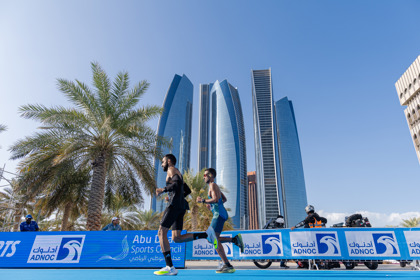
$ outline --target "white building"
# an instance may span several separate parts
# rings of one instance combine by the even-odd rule
[[[420,162],[420,55],[410,66],[395,84],[396,89],[399,96],[400,104],[403,106],[407,106],[404,111],[408,124],[412,138],[419,162]]]

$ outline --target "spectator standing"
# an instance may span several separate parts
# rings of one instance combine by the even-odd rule
[[[113,217],[112,220],[113,221],[102,229],[104,231],[121,231],[122,229],[120,225],[119,224],[119,218],[117,217]]]
[[[30,231],[39,231],[39,229],[38,225],[36,221],[32,221],[33,218],[29,213],[26,217],[26,221],[22,222],[20,225],[20,230],[21,232]]]

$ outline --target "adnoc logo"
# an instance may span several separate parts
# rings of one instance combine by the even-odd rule
[[[29,258],[28,259],[28,263],[79,263],[82,252],[85,236],[86,235],[50,235],[44,235],[42,236],[37,236],[32,247]]]
[[[304,231],[300,232],[290,232],[291,251],[293,256],[341,256],[341,252],[338,237],[336,232],[325,232]]]
[[[248,234],[244,233],[242,236],[244,243],[244,253],[239,252],[240,256],[247,256],[251,257],[256,256],[256,257],[267,256],[283,256],[283,250],[282,237],[281,233],[271,233],[267,234],[261,233],[252,233]]]
[[[339,254],[339,244],[335,233],[323,234],[325,233],[317,233],[316,236],[316,240],[318,247],[318,253],[320,254],[324,254],[330,256]]]
[[[400,256],[399,248],[396,239],[394,232],[389,231],[385,232],[376,232],[372,231],[366,232],[357,232],[354,231],[350,232],[345,232],[346,236],[349,255],[353,257],[360,256]]]
[[[272,255],[277,255],[281,254],[281,243],[280,236],[277,234],[273,235],[262,235],[262,242],[263,246],[262,248],[262,252],[265,256],[267,254]]]
[[[372,234],[377,254],[380,254],[393,255],[397,254],[397,247],[398,247],[397,243],[394,238],[393,234],[374,234],[376,233]]]

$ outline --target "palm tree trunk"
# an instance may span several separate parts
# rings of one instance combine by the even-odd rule
[[[61,231],[67,231],[68,229],[68,223],[71,212],[73,208],[73,204],[72,202],[68,202],[65,206],[62,220],[61,227]]]
[[[106,167],[105,156],[102,154],[96,158],[93,164],[93,169],[92,184],[89,197],[88,208],[88,213],[86,229],[90,231],[101,230],[101,215],[103,206],[104,198],[105,185],[106,173]]]
[[[17,210],[14,214],[13,233],[14,232],[18,232],[20,229],[21,218],[22,214],[22,210]]]
[[[197,231],[198,219],[198,206],[194,205],[191,210],[191,226],[192,230],[190,231]]]

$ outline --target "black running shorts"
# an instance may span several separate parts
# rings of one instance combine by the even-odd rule
[[[183,219],[186,212],[186,210],[185,209],[181,209],[169,207],[167,207],[164,212],[162,218],[160,225],[163,227],[168,228],[172,226],[172,230],[182,230],[183,226]]]

